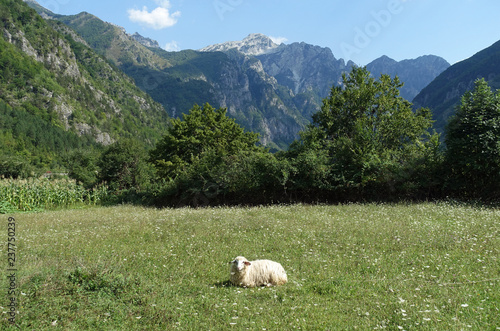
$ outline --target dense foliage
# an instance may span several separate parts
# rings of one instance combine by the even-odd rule
[[[449,197],[490,200],[498,198],[500,183],[500,134],[499,93],[494,94],[484,81],[477,81],[475,90],[463,96],[462,105],[448,127],[445,150],[439,143],[439,136],[428,132],[431,123],[429,110],[423,109],[412,112],[410,103],[399,96],[400,81],[383,75],[379,80],[373,79],[365,68],[354,68],[344,79],[342,87],[333,87],[330,96],[324,100],[322,110],[313,116],[313,122],[290,147],[287,152],[273,153],[258,144],[258,135],[244,130],[232,119],[227,116],[225,109],[216,109],[207,104],[201,107],[196,105],[182,118],[173,119],[163,137],[148,154],[144,144],[136,140],[122,139],[105,148],[85,146],[77,138],[74,143],[68,132],[47,127],[41,148],[68,150],[63,160],[69,176],[88,189],[100,185],[105,185],[122,197],[118,201],[126,199],[162,205],[246,204],[303,201],[339,201],[421,199]],[[2,175],[15,178],[32,176],[36,168],[33,164],[23,162],[22,155],[33,156],[34,150],[25,146],[36,146],[38,140],[29,140],[36,131],[36,120],[23,132],[20,119],[10,107],[3,105],[2,127],[12,126],[12,133],[5,129],[0,141],[5,151],[10,151],[0,164]],[[45,128],[42,120],[40,130]]]
[[[446,143],[447,147],[446,154],[446,165],[449,170],[450,182],[450,189],[465,197],[471,198],[486,197],[499,199],[500,193],[500,90],[493,94],[485,79],[476,80],[474,90],[465,94],[455,116],[451,119],[447,128]]]
[[[163,205],[335,201],[343,200],[430,199],[449,196],[470,199],[498,200],[500,183],[500,94],[492,92],[485,80],[477,81],[474,91],[464,95],[461,106],[447,128],[445,145],[441,145],[437,134],[431,133],[432,121],[429,109],[412,110],[412,105],[398,94],[403,85],[398,79],[383,75],[377,79],[371,77],[366,68],[355,68],[343,75],[341,84],[332,88],[329,96],[323,100],[321,110],[312,115],[312,122],[289,147],[286,152],[273,153],[258,144],[258,135],[244,130],[236,121],[243,117],[253,123],[261,121],[259,112],[231,110],[235,120],[228,117],[226,109],[217,109],[208,104],[175,110],[184,117],[168,120],[165,110],[138,86],[151,93],[170,93],[185,101],[191,100],[182,93],[195,94],[207,100],[205,81],[187,79],[186,73],[195,76],[202,72],[199,68],[231,60],[217,53],[205,58],[193,51],[174,53],[141,49],[133,60],[123,49],[129,47],[115,40],[118,30],[85,13],[67,18],[72,24],[81,23],[81,33],[87,37],[87,41],[61,22],[45,21],[22,1],[0,0],[0,27],[4,31],[0,37],[0,176],[10,178],[38,177],[48,171],[69,176],[86,190],[105,185],[116,195]],[[134,71],[134,80],[121,72],[104,57],[110,58],[115,64]],[[287,91],[278,91],[278,101],[293,102]],[[266,117],[290,116],[280,112],[279,107],[266,113]],[[221,73],[215,69],[206,72],[207,79],[215,79]],[[272,91],[263,86],[252,93],[259,95]],[[243,67],[256,64],[236,57]],[[250,108],[257,99],[249,98]],[[488,59],[491,54],[487,51],[482,58]],[[88,46],[89,41],[100,55]]]
[[[171,125],[164,136],[158,143],[151,153],[151,160],[162,178],[172,179],[184,172],[187,166],[194,163],[205,153],[212,153],[216,158],[228,155],[233,155],[240,151],[254,151],[258,149],[255,144],[259,141],[257,134],[246,132],[232,119],[226,116],[226,109],[215,109],[206,103],[203,107],[195,105],[188,114],[183,115],[183,120],[178,118],[171,120]]]
[[[307,180],[299,186],[305,189],[316,188],[355,197],[384,193],[407,194],[414,194],[424,187],[418,178],[421,167],[431,167],[436,157],[438,142],[437,135],[429,135],[428,131],[432,124],[430,111],[422,108],[413,113],[410,103],[399,96],[399,89],[402,85],[397,78],[392,79],[384,74],[376,81],[365,68],[353,68],[349,74],[344,74],[341,86],[333,87],[329,97],[324,100],[321,111],[313,115],[313,124],[301,135],[301,139],[293,144],[288,153],[295,159],[300,170],[298,181]]]

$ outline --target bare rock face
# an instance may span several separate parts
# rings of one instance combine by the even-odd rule
[[[418,93],[435,79],[440,74],[447,69],[450,65],[447,61],[440,57],[431,55],[423,56],[414,59],[405,60],[398,62],[386,56],[383,56],[373,61],[367,65],[367,69],[371,72],[373,76],[377,78],[382,74],[387,74],[393,77],[397,75],[405,85],[401,89],[401,96],[409,101],[413,100]]]
[[[132,35],[130,35],[131,38],[137,41],[143,45],[144,46],[152,48],[160,48],[160,47],[159,43],[155,40],[149,39],[151,38],[144,37],[138,33],[137,32]]]
[[[214,51],[225,52],[234,49],[246,55],[259,55],[267,53],[277,48],[279,45],[273,42],[272,39],[262,34],[251,34],[241,41],[234,41],[208,46],[199,51],[206,52],[216,52]]]
[[[330,49],[312,45],[303,43],[293,43],[289,45],[282,45],[272,53],[268,53],[256,56],[262,63],[266,73],[276,78],[279,83],[291,89],[296,94],[303,93],[309,91],[315,91],[321,97],[326,97],[331,87],[339,82],[343,71],[349,71],[353,64],[351,61],[346,65],[343,59],[337,60]]]

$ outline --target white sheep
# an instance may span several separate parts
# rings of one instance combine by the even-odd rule
[[[230,264],[230,279],[231,283],[237,286],[249,287],[264,286],[269,286],[273,285],[276,286],[285,284],[287,281],[287,276],[284,269],[280,263],[269,260],[263,260],[249,261],[244,257],[238,255]]]

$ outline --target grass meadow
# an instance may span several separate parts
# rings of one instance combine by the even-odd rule
[[[102,207],[0,215],[1,224],[6,224],[9,215],[16,218],[17,308],[16,327],[7,322],[8,310],[7,279],[3,276],[0,329],[49,330],[247,330],[366,330],[370,329],[405,330],[500,330],[500,275],[499,252],[500,210],[442,203],[415,204],[352,204],[325,206],[299,205],[243,208],[159,209],[128,206]],[[241,288],[228,285],[228,262],[241,254],[249,259],[265,258],[280,262],[287,271],[289,282],[281,287]],[[7,269],[7,252],[3,250],[4,270]]]

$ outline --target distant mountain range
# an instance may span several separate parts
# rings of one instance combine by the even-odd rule
[[[442,72],[451,66],[447,61],[440,57],[431,55],[418,57],[417,59],[405,60],[398,62],[386,56],[383,56],[373,61],[367,65],[367,69],[371,72],[373,76],[378,77],[382,74],[387,74],[393,77],[397,75],[405,85],[401,89],[401,96],[410,101],[435,78]]]
[[[455,113],[455,108],[459,103],[464,93],[473,89],[475,80],[479,78],[484,78],[493,89],[500,89],[500,41],[468,58],[453,65],[443,72],[420,92],[413,101],[415,107],[428,107],[433,111],[436,122],[435,127],[439,132],[443,132],[449,117]]]
[[[110,78],[115,83],[103,82],[88,91],[97,91],[92,98],[103,100],[115,97],[117,86],[125,86],[114,75],[122,75],[141,90],[126,93],[133,100],[149,100],[149,108],[176,117],[187,112],[193,105],[208,102],[215,107],[226,107],[230,116],[246,129],[259,133],[263,144],[276,149],[286,149],[289,143],[297,138],[297,133],[309,123],[312,114],[320,109],[323,98],[327,97],[332,86],[340,83],[342,73],[350,70],[353,63],[335,58],[330,49],[305,43],[277,44],[263,34],[252,34],[243,40],[208,46],[198,51],[188,50],[177,52],[168,52],[160,48],[157,42],[137,34],[129,35],[123,28],[103,21],[88,13],[67,16],[54,14],[32,0],[26,0],[28,4],[36,10],[56,33],[67,36],[69,53],[78,54],[84,48],[86,54],[94,54],[95,60],[81,58],[75,65],[82,67],[84,62],[90,77]],[[410,100],[424,87],[450,65],[444,59],[434,56],[424,56],[417,59],[398,62],[385,57],[373,61],[368,67],[376,78],[382,73],[397,74],[405,84],[401,91],[402,95]],[[94,129],[86,131],[100,132],[101,136],[109,135],[108,143],[120,136],[110,127],[88,116],[78,117],[83,122],[75,127],[86,125]],[[137,126],[134,130],[160,133],[166,122],[167,115],[151,115],[147,121],[139,119],[142,113],[130,110],[134,123],[149,123],[152,119],[156,124],[153,128],[143,129]],[[53,108],[63,122],[73,114],[75,106]],[[117,116],[134,103],[122,98],[114,100]],[[113,75],[93,66],[99,63],[108,65]],[[4,27],[4,39],[11,43],[7,36],[14,34]],[[100,117],[116,122],[115,115],[109,114]],[[17,51],[26,51],[20,46]],[[99,87],[107,85],[109,90]],[[100,111],[93,106],[88,108]]]

